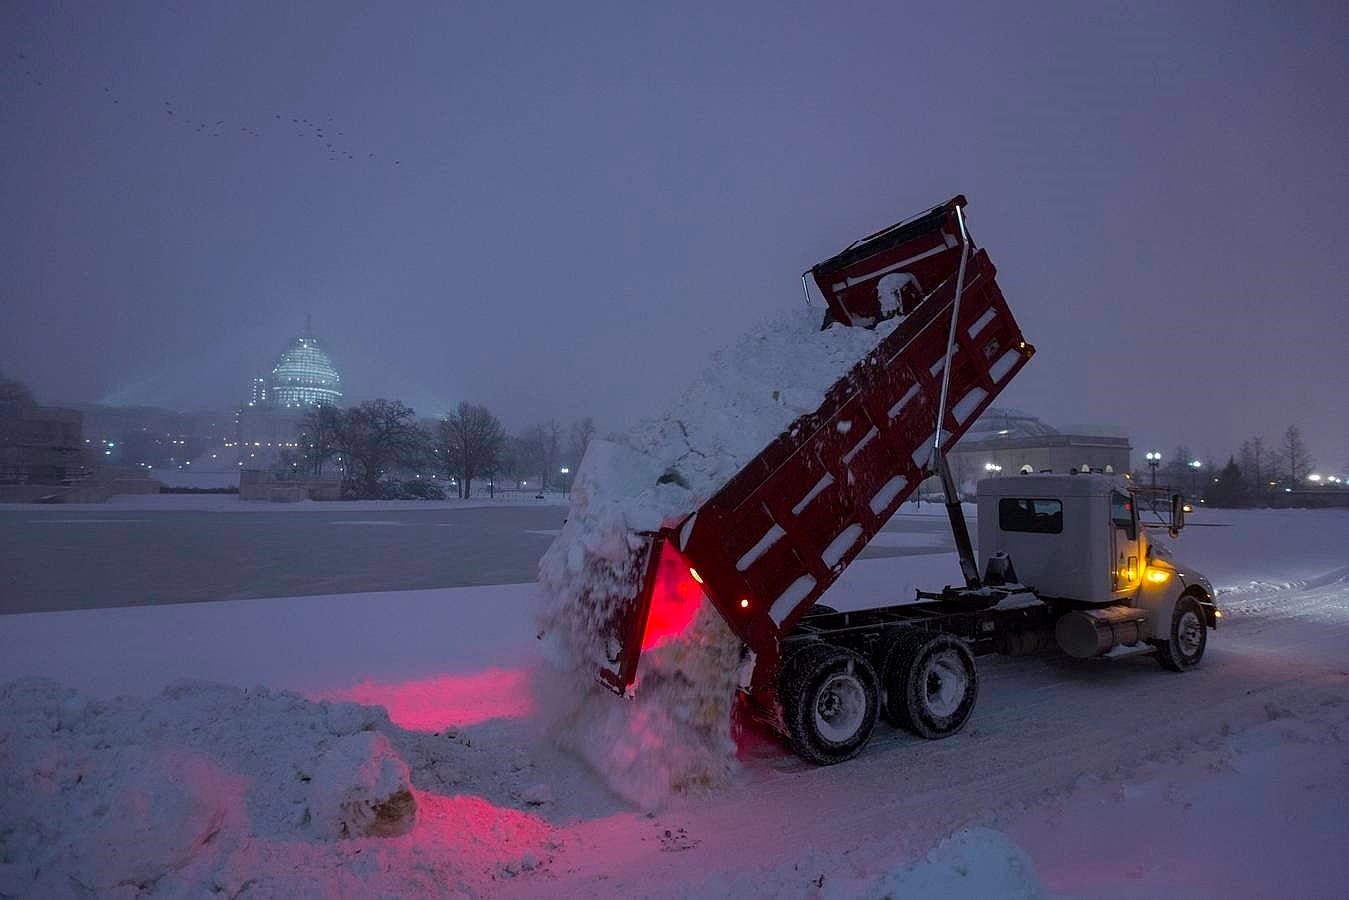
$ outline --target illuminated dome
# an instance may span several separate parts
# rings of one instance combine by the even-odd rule
[[[340,376],[329,357],[319,346],[315,338],[307,336],[297,338],[279,357],[272,371],[267,399],[270,403],[281,406],[335,405],[342,399]]]

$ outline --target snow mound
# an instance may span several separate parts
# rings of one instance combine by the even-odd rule
[[[412,794],[408,766],[395,752],[384,735],[372,732],[362,732],[335,739],[318,761],[310,785],[308,808],[313,829],[324,838],[337,839],[367,836],[388,837],[404,834],[411,830],[416,820],[416,801]]]
[[[614,621],[642,586],[644,533],[678,525],[802,415],[818,410],[828,389],[895,327],[892,321],[873,331],[837,326],[820,332],[817,314],[806,310],[769,321],[713,357],[711,366],[661,414],[611,441],[592,441],[577,471],[568,521],[540,562],[541,608],[538,615],[547,658],[554,671],[540,689],[547,697],[540,707],[554,710],[554,729],[559,741],[591,763],[622,796],[646,808],[659,807],[670,795],[725,785],[735,770],[730,718],[740,667],[741,645],[705,597],[691,627],[642,656],[634,698],[622,701],[595,683],[599,668],[610,666],[618,650],[611,636]]]
[[[550,828],[527,814],[472,798],[415,792],[406,764],[383,731],[396,732],[382,709],[346,703],[312,702],[294,693],[187,681],[175,683],[153,698],[92,701],[48,679],[23,679],[0,687],[0,896],[134,895],[143,891],[190,897],[253,887],[264,895],[369,893],[420,885],[429,892],[446,890],[446,879],[457,879],[472,893],[474,877],[494,878],[500,852],[544,852]],[[477,847],[469,823],[488,829],[501,847]],[[443,781],[453,781],[454,772],[441,763],[436,774]],[[424,813],[429,827],[412,835]]]

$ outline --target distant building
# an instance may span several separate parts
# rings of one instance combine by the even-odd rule
[[[314,406],[337,405],[343,397],[341,376],[330,358],[307,327],[305,333],[293,339],[276,360],[269,377],[251,379],[247,400],[236,412],[236,434],[233,446],[237,448],[239,467],[246,470],[263,469],[275,465],[286,450],[299,451],[298,432],[307,411]]]
[[[152,407],[89,405],[76,405],[83,414],[84,444],[96,463],[118,466],[164,468],[176,468],[206,452],[220,452],[234,440],[236,430],[233,416],[225,412],[198,411],[184,412]]]
[[[342,398],[340,374],[313,336],[307,334],[296,338],[278,358],[273,368],[269,384],[262,394],[265,405],[285,407],[300,407],[338,404]]]
[[[62,485],[74,482],[87,475],[82,434],[83,416],[78,410],[34,405],[16,406],[0,411],[0,484]]]
[[[1069,430],[1061,431],[1020,410],[990,408],[971,428],[949,454],[953,475],[958,485],[966,489],[982,478],[995,474],[1015,475],[1028,465],[1034,472],[1049,471],[1063,473],[1085,466],[1122,474],[1131,470],[1131,447],[1127,436],[1116,427],[1074,426]]]

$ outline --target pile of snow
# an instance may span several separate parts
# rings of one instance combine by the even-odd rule
[[[803,415],[817,411],[830,387],[895,328],[894,319],[873,331],[837,326],[820,332],[817,314],[801,310],[766,323],[714,357],[710,366],[665,412],[612,441],[593,441],[578,469],[568,521],[539,564],[543,601],[539,617],[548,660],[561,676],[548,678],[546,708],[556,709],[558,738],[593,764],[621,795],[645,807],[659,806],[670,794],[724,784],[734,769],[734,749],[729,727],[739,668],[739,643],[705,597],[690,629],[643,654],[635,700],[621,702],[594,681],[599,668],[613,665],[612,626],[623,607],[641,590],[644,539],[640,534],[677,525]]]
[[[251,887],[262,895],[379,893],[476,891],[503,867],[538,866],[551,829],[534,817],[479,800],[414,790],[410,766],[388,735],[399,735],[415,765],[441,784],[454,783],[453,760],[425,758],[410,735],[390,726],[384,709],[348,703],[312,702],[292,692],[181,680],[148,699],[91,700],[53,681],[31,678],[0,685],[0,896],[133,895],[147,891],[175,896],[236,895]],[[426,736],[438,749],[454,746],[443,737]]]

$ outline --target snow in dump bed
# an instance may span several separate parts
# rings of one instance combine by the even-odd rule
[[[817,411],[830,387],[895,328],[891,321],[873,331],[837,326],[820,332],[817,313],[798,311],[768,322],[714,356],[710,367],[660,414],[612,441],[593,441],[578,469],[568,521],[539,564],[543,599],[540,618],[548,662],[566,677],[547,681],[556,695],[540,705],[557,711],[556,732],[560,740],[592,763],[621,795],[643,806],[659,806],[670,794],[724,784],[734,769],[730,714],[740,667],[740,644],[705,598],[693,624],[681,635],[643,653],[634,700],[620,700],[595,682],[599,668],[611,665],[617,650],[610,631],[617,614],[641,590],[643,533],[678,524],[804,414]]]

